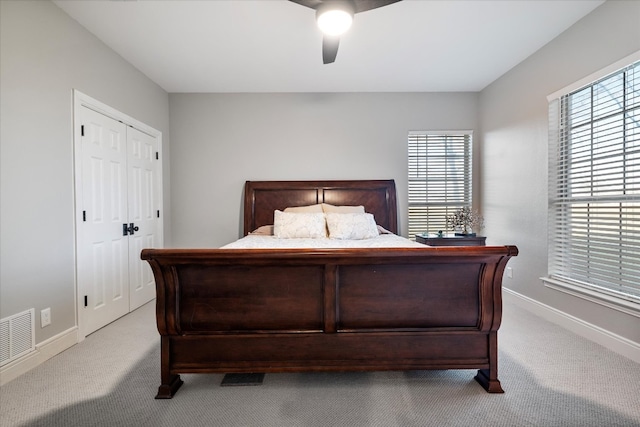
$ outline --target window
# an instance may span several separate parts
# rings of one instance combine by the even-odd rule
[[[446,230],[446,217],[460,207],[472,207],[472,133],[468,132],[411,132],[408,137],[408,232],[410,238],[414,238],[416,234],[427,232],[433,233]]]
[[[551,101],[549,108],[550,120],[549,175],[549,278],[637,304],[640,300],[640,61],[593,83]]]

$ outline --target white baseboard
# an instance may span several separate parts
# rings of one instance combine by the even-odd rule
[[[573,316],[516,292],[503,287],[503,294],[504,300],[514,304],[543,318],[581,336],[605,347],[640,364],[640,343],[635,342]]]
[[[0,368],[0,385],[6,384],[58,354],[78,343],[78,328],[75,326],[41,343],[36,345],[35,350],[15,360]]]

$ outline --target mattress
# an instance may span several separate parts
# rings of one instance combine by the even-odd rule
[[[345,240],[326,238],[291,238],[285,239],[272,236],[262,235],[251,235],[251,234],[222,247],[222,249],[286,249],[309,248],[313,249],[354,248],[424,248],[424,245],[394,234],[381,234],[374,238],[355,240]]]

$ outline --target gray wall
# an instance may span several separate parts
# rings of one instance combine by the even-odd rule
[[[0,142],[1,172],[0,317],[5,317],[32,307],[36,308],[36,344],[75,326],[74,191],[72,123],[72,89],[76,89],[163,132],[165,207],[170,203],[168,190],[169,112],[167,93],[93,36],[51,2],[37,1],[0,1],[0,95]],[[40,310],[51,306],[52,326],[40,329]],[[169,236],[168,227],[170,220],[165,216],[165,238]]]
[[[547,274],[547,239],[548,105],[546,96],[593,73],[598,71],[640,49],[640,2],[628,1],[608,1],[600,7],[485,89],[480,96],[480,121],[483,138],[481,183],[483,196],[483,208],[486,219],[486,234],[496,239],[517,244],[521,254],[509,262],[513,269],[513,279],[505,278],[504,285],[519,293],[599,327],[640,343],[640,322],[638,318],[544,287],[540,279]]]
[[[243,184],[247,180],[374,179],[395,179],[398,192],[401,231],[406,235],[407,159],[407,135],[409,130],[464,130],[477,128],[478,95],[474,93],[325,93],[321,94],[170,94],[172,195],[172,241],[175,246],[216,247],[237,239],[241,234],[241,212]]]
[[[538,278],[546,274],[547,240],[547,95],[640,49],[640,2],[609,1],[479,94],[463,93],[293,94],[167,94],[50,2],[0,2],[0,198],[0,318],[35,306],[37,316],[42,308],[52,307],[53,325],[44,329],[36,328],[38,343],[75,325],[72,108],[71,90],[75,88],[163,132],[164,171],[165,237],[166,246],[216,247],[239,237],[242,189],[245,180],[394,178],[398,187],[401,229],[406,236],[406,138],[408,130],[473,129],[479,156],[475,171],[489,243],[515,243],[522,253],[511,261],[515,278],[505,280],[505,285],[520,293],[640,343],[638,319],[545,288]]]

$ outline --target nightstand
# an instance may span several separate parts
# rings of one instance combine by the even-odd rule
[[[416,236],[416,242],[431,246],[485,246],[486,237],[482,236],[457,236],[449,235],[440,237],[438,236],[427,236],[418,234]]]

